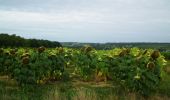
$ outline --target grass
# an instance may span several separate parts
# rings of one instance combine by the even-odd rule
[[[146,99],[139,95],[138,94],[125,92],[122,88],[118,86],[108,82],[109,83],[103,83],[103,82],[96,84],[97,83],[93,83],[73,82],[57,82],[52,84],[44,85],[38,85],[40,86],[34,85],[27,85],[23,87],[18,87],[16,84],[12,83],[7,83],[5,81],[1,81],[0,84],[0,96],[1,100],[128,100],[126,99],[134,100],[138,99],[140,100],[144,100]],[[157,94],[150,97],[149,96],[149,100],[156,100],[154,99],[161,100],[168,100],[170,97],[168,90],[169,92],[170,90],[170,86],[168,82],[164,82],[159,88],[159,90]],[[167,86],[168,84],[168,88]]]
[[[109,82],[98,82],[100,83],[92,82],[84,82],[76,80],[69,81],[65,82],[58,82],[42,85],[28,85],[21,87],[19,87],[15,81],[10,79],[9,78],[5,76],[1,76],[0,79],[0,100],[126,100],[128,99],[133,100],[137,100],[137,99],[141,100],[145,100],[146,98],[145,98],[138,94],[126,92],[122,87],[117,84],[107,81]],[[147,99],[150,100],[169,100],[170,98],[170,74],[166,72],[163,76],[163,78],[161,83],[157,90],[156,94],[153,95],[148,98]],[[169,60],[166,68],[170,68],[170,60]]]

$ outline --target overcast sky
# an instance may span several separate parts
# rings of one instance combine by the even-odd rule
[[[170,0],[0,0],[0,33],[7,33],[14,34],[22,36],[26,38],[31,38],[46,39],[55,41],[66,42],[128,42],[170,42]]]

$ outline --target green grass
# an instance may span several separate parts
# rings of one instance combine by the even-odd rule
[[[162,81],[158,90],[161,95],[166,95],[170,97],[170,75],[169,74],[165,74]]]
[[[38,85],[40,86],[34,85],[27,85],[22,87],[18,87],[17,84],[10,82],[12,83],[6,83],[6,81],[0,81],[0,96],[1,100],[126,100],[128,99],[133,100],[138,99],[142,100],[146,99],[139,95],[138,94],[125,92],[120,86],[113,84],[109,82],[108,83],[100,82],[102,83],[78,82],[57,82],[52,84],[44,85]],[[150,100],[154,100],[156,98],[162,98],[162,100],[167,99],[170,97],[168,90],[169,92],[170,90],[170,83],[164,81],[164,82],[159,88],[159,90],[157,94],[150,97],[149,98]]]

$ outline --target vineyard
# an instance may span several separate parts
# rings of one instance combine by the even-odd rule
[[[162,77],[164,74],[164,68],[166,64],[166,61],[159,51],[151,49],[129,48],[117,48],[110,50],[96,50],[90,46],[84,46],[83,48],[79,49],[64,48],[60,47],[51,49],[43,47],[35,48],[12,48],[14,49],[9,48],[5,49],[1,48],[0,51],[0,76],[8,76],[10,79],[15,80],[20,87],[27,85],[43,85],[62,81],[65,82],[74,80],[78,80],[82,82],[96,82],[94,83],[103,82],[110,82],[115,84],[119,84],[124,90],[142,95],[143,96],[149,96],[154,93],[162,81]]]

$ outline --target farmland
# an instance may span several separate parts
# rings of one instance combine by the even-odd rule
[[[0,0],[0,100],[170,100],[170,0]]]
[[[115,100],[131,98],[132,99],[140,98],[143,99],[149,98],[150,99],[169,99],[170,94],[169,93],[170,88],[169,61],[167,62],[160,52],[156,50],[151,49],[129,48],[115,48],[111,50],[96,50],[90,46],[85,46],[80,49],[62,48],[63,47],[53,48],[47,48],[43,47],[35,48],[12,48],[0,49],[0,56],[1,54],[0,63],[1,61],[0,70],[1,75],[0,80],[0,97],[5,100],[12,99],[23,99],[27,100],[32,99],[48,100],[55,99],[64,99],[68,100],[73,99],[83,99],[87,100],[96,99],[115,99]]]

